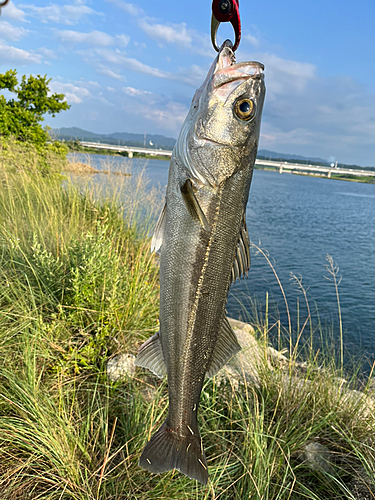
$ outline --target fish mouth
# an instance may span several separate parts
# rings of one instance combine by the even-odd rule
[[[213,76],[213,84],[216,89],[226,84],[240,80],[247,80],[251,78],[256,79],[263,78],[264,65],[262,63],[255,61],[251,61],[236,63],[235,55],[231,48],[231,42],[227,39],[221,47],[218,55],[216,67]]]

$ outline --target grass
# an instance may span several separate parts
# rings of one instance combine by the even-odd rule
[[[324,366],[318,365],[312,348],[305,357],[307,364],[301,365],[298,344],[293,343],[287,360],[280,362],[270,359],[268,332],[272,325],[268,318],[254,326],[261,348],[258,363],[258,384],[251,383],[243,373],[237,378],[206,380],[201,396],[200,425],[209,466],[210,482],[206,488],[174,471],[156,477],[144,471],[137,464],[140,452],[152,433],[162,422],[167,409],[167,383],[139,370],[121,382],[112,383],[107,378],[105,368],[107,360],[120,352],[134,353],[141,342],[157,329],[158,307],[157,267],[149,248],[147,216],[156,204],[153,193],[144,189],[142,180],[115,177],[116,184],[103,193],[93,181],[77,184],[56,174],[47,176],[21,168],[9,168],[3,164],[0,173],[0,351],[3,361],[0,368],[0,498],[4,500],[47,499],[56,500],[249,499],[344,499],[373,498],[375,485],[374,404],[371,394],[371,374],[360,393],[346,390],[359,384],[356,376],[344,383],[340,364],[329,358]],[[329,466],[327,470],[312,468],[306,460],[305,446],[315,442],[329,450]]]

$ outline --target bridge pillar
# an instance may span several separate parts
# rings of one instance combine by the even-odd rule
[[[128,151],[128,158],[133,158],[133,152],[132,151]]]
[[[283,170],[283,168],[281,165],[279,168],[279,174],[282,174]]]
[[[327,173],[327,177],[330,178],[331,176],[331,171],[330,169]]]

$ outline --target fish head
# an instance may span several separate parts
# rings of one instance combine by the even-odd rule
[[[258,146],[262,110],[265,94],[264,73],[264,65],[255,61],[237,63],[231,47],[231,41],[224,42],[208,73],[207,77],[195,94],[188,114],[182,127],[176,146],[176,154],[198,182],[216,187],[241,168],[247,168],[254,163]]]

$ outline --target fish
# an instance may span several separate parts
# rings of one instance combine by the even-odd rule
[[[167,374],[169,402],[168,413],[164,422],[146,445],[139,460],[139,465],[152,473],[159,474],[174,469],[204,484],[208,482],[208,468],[197,419],[201,390],[206,377],[213,377],[241,348],[226,316],[226,302],[231,283],[248,273],[250,265],[250,244],[245,218],[245,212],[258,147],[262,110],[265,96],[264,65],[254,61],[237,63],[231,42],[227,39],[222,45],[203,83],[194,95],[190,109],[180,131],[170,162],[165,202],[156,226],[150,250],[160,253],[160,298],[159,331],[140,347],[135,365],[148,369],[162,379]]]

